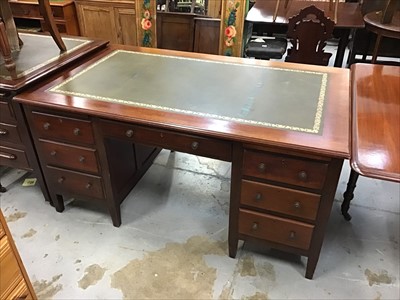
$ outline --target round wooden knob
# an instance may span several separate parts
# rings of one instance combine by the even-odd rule
[[[90,189],[92,186],[92,184],[91,183],[87,183],[85,187],[86,189]]]
[[[58,183],[62,183],[66,180],[65,179],[64,177],[60,177],[59,179],[58,177]]]
[[[51,157],[52,156],[56,156],[57,152],[54,150],[50,152]]]
[[[256,193],[255,198],[256,201],[260,201],[262,198],[262,194],[260,193]]]
[[[47,122],[43,124],[43,128],[46,130],[48,130],[50,127],[50,123]]]
[[[199,146],[199,143],[197,142],[192,142],[191,147],[193,150],[197,150]]]
[[[294,208],[299,209],[301,207],[300,202],[296,201],[294,204]]]
[[[83,163],[85,161],[85,157],[83,156],[79,156],[79,162]]]
[[[0,129],[0,136],[4,136],[8,134],[8,131],[4,129]]]
[[[134,133],[133,130],[130,129],[126,131],[125,135],[130,138],[132,137]]]
[[[259,163],[258,168],[258,169],[260,172],[264,172],[266,170],[266,166],[265,163]]]
[[[80,129],[79,128],[75,128],[73,131],[73,133],[76,137],[77,136],[80,134]]]
[[[296,232],[295,231],[291,231],[289,234],[289,238],[290,240],[294,240],[296,237]]]
[[[307,180],[308,176],[306,172],[305,171],[301,171],[298,173],[298,177],[299,179],[304,181]]]
[[[259,226],[257,222],[254,222],[252,225],[251,229],[254,231],[258,230]]]

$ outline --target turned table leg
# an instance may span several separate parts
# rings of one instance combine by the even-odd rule
[[[7,191],[6,188],[2,186],[1,181],[0,184],[0,193],[3,193]]]
[[[344,215],[345,220],[349,221],[351,220],[351,216],[348,212],[348,211],[350,207],[350,202],[354,197],[354,192],[359,175],[356,171],[352,170],[351,171],[349,179],[349,180],[347,184],[347,188],[343,195],[344,199],[341,206],[341,210],[343,217]]]

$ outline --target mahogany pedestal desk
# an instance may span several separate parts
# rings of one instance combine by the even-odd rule
[[[12,101],[13,97],[27,88],[32,86],[52,74],[60,70],[70,63],[105,47],[108,43],[101,41],[92,40],[85,38],[62,37],[68,50],[62,54],[50,35],[36,34],[21,33],[20,36],[24,40],[24,44],[19,53],[13,53],[16,66],[15,77],[12,77],[4,64],[4,60],[0,57],[0,165],[32,171],[37,179],[46,200],[50,200],[46,185],[31,141],[29,130],[26,125],[20,106]],[[0,185],[1,192],[5,192],[5,188]]]
[[[255,241],[268,246],[308,257],[306,277],[312,279],[319,256],[343,161],[349,157],[349,114],[350,110],[349,89],[349,70],[345,69],[286,63],[261,61],[177,51],[123,46],[111,46],[84,64],[70,68],[58,76],[54,76],[39,87],[26,91],[14,98],[23,108],[54,205],[60,212],[64,208],[63,195],[70,194],[82,198],[92,197],[102,204],[106,203],[115,225],[120,225],[120,191],[128,192],[134,185],[139,171],[146,170],[146,157],[138,160],[139,147],[148,147],[147,157],[151,160],[159,147],[232,162],[229,228],[229,256],[235,257],[239,240]],[[78,162],[62,165],[53,159],[56,154],[72,150],[93,153],[91,162],[85,165]],[[172,88],[168,79],[172,72],[180,81],[180,89]]]
[[[276,14],[276,19],[273,21],[276,5],[276,1],[257,1],[249,11],[246,17],[246,21],[253,23],[271,24],[269,25],[280,24],[284,25],[289,23],[289,18],[299,13],[301,9],[311,5],[315,5],[318,8],[324,11],[325,15],[332,20],[335,20],[334,9],[329,9],[329,2],[315,1],[299,1],[290,1],[286,9],[284,1],[281,1]],[[345,50],[349,40],[349,36],[352,29],[364,28],[364,23],[361,11],[361,6],[357,3],[341,3],[338,4],[337,13],[337,19],[335,23],[335,30],[340,36],[339,43],[334,64],[335,67],[342,67]]]
[[[351,159],[350,161],[352,169],[342,205],[342,213],[347,221],[352,219],[348,212],[350,203],[354,196],[354,191],[359,175],[385,180],[400,182],[400,131],[399,127],[400,121],[400,67],[396,66],[391,66],[368,64],[355,64],[351,66],[352,98],[352,140]]]

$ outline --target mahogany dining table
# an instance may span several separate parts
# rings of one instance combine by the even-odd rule
[[[364,28],[364,22],[361,10],[361,5],[358,3],[339,2],[337,8],[337,14],[330,3],[325,1],[303,1],[289,1],[286,7],[285,1],[280,1],[279,6],[276,8],[276,1],[257,1],[249,11],[246,17],[246,21],[253,24],[276,25],[287,25],[290,17],[298,14],[302,8],[313,5],[322,10],[331,19],[335,21],[335,34],[337,33],[339,37],[339,42],[336,56],[334,64],[335,67],[342,67],[346,47],[349,41],[350,31],[357,29]]]
[[[352,168],[347,188],[344,194],[344,200],[341,207],[342,213],[346,220],[352,219],[348,212],[350,203],[354,196],[354,191],[359,175],[374,178],[396,182],[400,182],[400,131],[399,127],[400,121],[400,67],[396,66],[369,64],[354,64],[351,66],[352,104],[352,134],[351,157],[350,162]]]

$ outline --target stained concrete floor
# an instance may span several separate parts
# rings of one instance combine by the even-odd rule
[[[11,169],[0,169],[1,181],[9,191],[1,195],[1,207],[37,295],[39,299],[284,299],[399,299],[399,222],[400,184],[360,177],[350,212],[354,218],[348,223],[340,215],[340,206],[349,173],[348,161],[344,164],[319,261],[313,280],[304,279],[306,259],[266,249],[258,249],[241,243],[236,260],[227,256],[227,235],[230,179],[230,164],[214,160],[163,150],[150,169],[122,204],[122,224],[120,228],[114,228],[106,211],[85,202],[70,199],[63,214],[57,213],[44,199],[38,186],[26,187],[20,186],[31,174]]]

